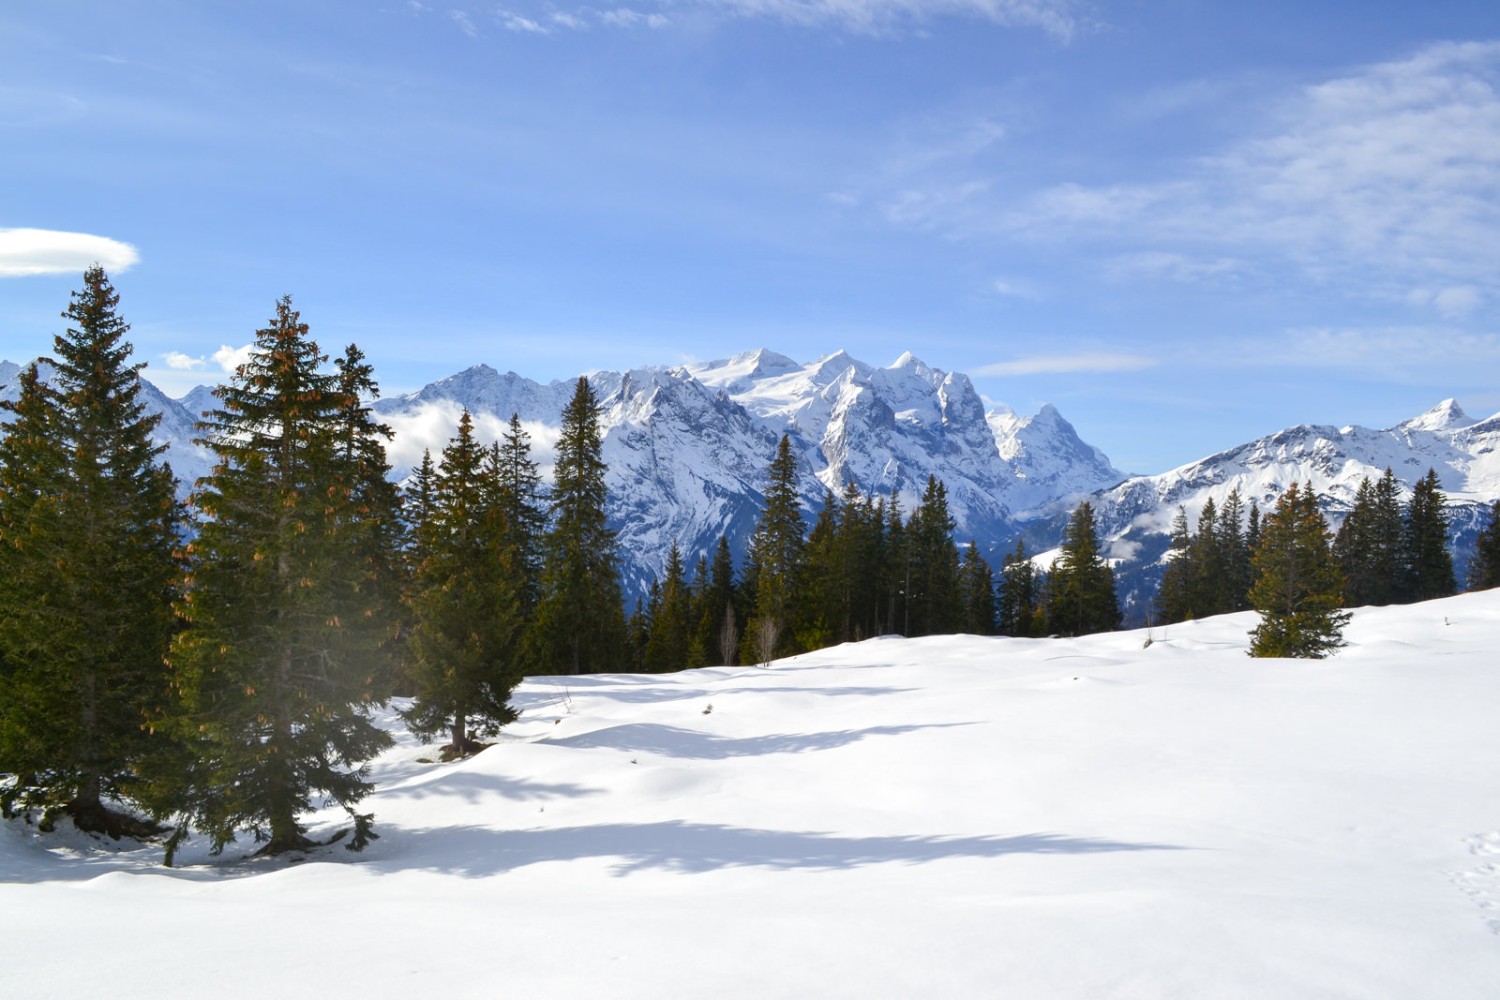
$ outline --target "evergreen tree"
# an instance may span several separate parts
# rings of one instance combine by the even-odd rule
[[[690,622],[690,595],[684,572],[679,545],[674,541],[669,551],[665,577],[659,583],[659,599],[652,611],[649,634],[644,651],[645,669],[650,672],[677,672],[687,667],[691,637]]]
[[[1331,549],[1332,537],[1311,488],[1302,489],[1294,482],[1280,497],[1274,509],[1262,520],[1259,543],[1252,560],[1258,577],[1249,597],[1262,619],[1251,634],[1250,656],[1324,658],[1343,646],[1342,631],[1351,616],[1343,610],[1344,578]]]
[[[1402,560],[1402,518],[1399,501],[1399,486],[1391,470],[1387,469],[1380,481],[1372,482],[1366,477],[1357,489],[1354,504],[1335,536],[1334,551],[1346,580],[1345,606],[1386,605],[1398,600],[1403,577]]]
[[[1156,609],[1163,622],[1169,624],[1188,620],[1193,617],[1192,588],[1193,566],[1190,553],[1192,539],[1184,506],[1179,506],[1173,520],[1166,563],[1156,596]]]
[[[1044,581],[1025,549],[1024,542],[1018,538],[1014,551],[1004,557],[998,591],[998,632],[1003,635],[1018,637],[1035,637],[1043,634],[1044,624],[1040,606]]]
[[[750,583],[754,592],[753,610],[742,641],[741,661],[745,663],[764,662],[800,650],[789,627],[796,609],[793,600],[797,592],[797,577],[801,570],[804,545],[804,528],[796,482],[796,463],[788,437],[784,435],[769,470],[770,481],[765,497],[765,504],[750,545]]]
[[[1402,590],[1403,603],[1422,601],[1453,595],[1457,589],[1452,558],[1447,546],[1448,518],[1445,500],[1435,470],[1430,469],[1426,476],[1417,482],[1407,506],[1404,522],[1405,573]]]
[[[551,673],[609,672],[619,668],[625,656],[626,626],[618,578],[615,533],[608,528],[605,513],[607,494],[597,398],[586,378],[580,378],[563,414],[556,455],[552,501],[552,527],[543,544],[542,594],[537,614],[536,639],[540,670]]]
[[[844,605],[848,589],[843,572],[839,503],[831,491],[825,491],[823,505],[806,540],[801,570],[798,574],[792,603],[795,610],[795,629],[799,645],[806,650],[825,648],[839,640],[836,625],[844,618]]]
[[[128,326],[117,313],[118,296],[101,267],[86,271],[82,290],[71,293],[66,333],[54,338],[55,386],[47,386],[33,365],[21,375],[19,399],[0,405],[13,416],[0,439],[0,769],[17,777],[0,795],[5,815],[15,806],[43,808],[47,827],[55,810],[68,811],[79,829],[111,833],[140,832],[140,827],[106,805],[131,790],[137,767],[153,746],[141,723],[167,687],[163,660],[176,625],[172,607],[180,566],[176,553],[183,522],[170,469],[155,462],[163,450],[150,436],[160,418],[147,415],[140,399],[139,364],[129,364]]]
[[[1224,574],[1219,611],[1226,613],[1249,609],[1248,593],[1253,580],[1250,552],[1243,523],[1245,508],[1238,487],[1233,487],[1219,512],[1217,534]]]
[[[424,741],[445,730],[452,734],[442,751],[445,760],[465,756],[484,748],[470,734],[491,735],[517,717],[508,699],[524,675],[519,651],[526,624],[523,571],[498,486],[500,470],[496,461],[486,461],[486,451],[475,439],[471,415],[464,409],[456,435],[444,450],[433,487],[430,512],[419,529],[423,557],[415,572],[410,602],[413,624],[407,673],[413,685],[413,703],[401,714],[408,727]]]
[[[257,332],[252,355],[215,394],[222,406],[206,414],[204,443],[218,459],[193,498],[203,517],[191,554],[190,576],[182,610],[188,624],[173,644],[170,660],[181,704],[165,712],[157,723],[186,747],[177,771],[156,776],[151,803],[158,814],[177,813],[181,824],[168,847],[168,864],[189,821],[211,837],[216,852],[247,827],[270,854],[308,845],[298,818],[317,796],[344,806],[356,823],[350,849],[362,849],[370,835],[371,816],[353,810],[372,788],[360,766],[391,741],[367,716],[381,696],[377,663],[387,638],[382,593],[371,587],[366,554],[384,526],[366,515],[358,496],[359,473],[341,450],[350,404],[288,296],[279,301],[270,324]],[[354,450],[374,456],[380,444],[374,436]]]
[[[1489,524],[1479,532],[1468,568],[1467,581],[1468,589],[1473,590],[1491,589],[1500,586],[1500,501],[1496,501],[1489,510]]]
[[[1074,511],[1064,532],[1060,553],[1049,574],[1045,612],[1048,632],[1056,635],[1073,636],[1113,630],[1119,627],[1121,617],[1116,595],[1113,570],[1101,554],[1096,530],[1092,505],[1085,501]]]
[[[732,556],[727,537],[721,536],[715,548],[713,559],[709,569],[707,583],[699,597],[695,640],[694,644],[705,651],[705,657],[699,665],[733,665],[739,645]]]
[[[964,633],[987,636],[995,634],[997,611],[994,576],[992,569],[979,551],[976,544],[971,540],[965,550],[960,574],[961,613],[958,626]]]
[[[923,495],[907,526],[908,559],[913,570],[907,600],[911,618],[908,635],[946,634],[955,631],[961,608],[959,577],[959,554],[952,537],[955,523],[948,509],[946,487],[933,476],[929,476]]]

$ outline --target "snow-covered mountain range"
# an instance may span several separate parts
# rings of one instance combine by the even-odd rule
[[[1312,484],[1333,520],[1341,520],[1360,481],[1391,468],[1406,487],[1433,467],[1450,499],[1458,561],[1461,567],[1485,506],[1500,497],[1500,415],[1476,422],[1451,400],[1388,429],[1299,425],[1163,473],[1126,478],[1050,405],[1029,418],[981,399],[966,375],[936,370],[907,353],[887,367],[875,367],[839,352],[806,364],[763,349],[716,361],[589,374],[599,399],[612,522],[619,532],[626,588],[637,593],[660,571],[674,540],[690,565],[726,534],[737,554],[742,553],[761,506],[768,468],[781,434],[788,435],[798,459],[804,504],[809,517],[849,481],[865,492],[899,493],[904,509],[912,509],[930,474],[945,482],[961,542],[972,539],[996,562],[1020,535],[1034,553],[1054,547],[1067,514],[1083,497],[1093,500],[1109,554],[1116,560],[1128,620],[1141,621],[1157,578],[1172,517],[1180,505],[1194,523],[1208,497],[1220,504],[1232,488],[1267,509],[1291,481]],[[461,409],[470,409],[481,437],[496,439],[514,412],[532,435],[534,455],[548,473],[562,409],[575,388],[571,379],[542,383],[480,364],[411,393],[378,401],[374,408],[396,432],[390,458],[403,477],[427,448],[436,456],[455,432]],[[192,443],[194,420],[212,400],[202,387],[176,401],[146,386],[147,405],[164,415],[159,433],[174,469],[186,484],[207,471],[210,456]],[[0,362],[0,398],[13,398],[19,366]]]
[[[619,531],[628,588],[641,588],[659,572],[674,539],[690,563],[726,534],[736,552],[742,552],[761,508],[770,463],[781,435],[787,435],[797,456],[807,514],[820,509],[827,491],[838,493],[851,481],[865,493],[898,494],[909,511],[932,475],[944,482],[963,537],[994,553],[1013,538],[1018,516],[1041,504],[1083,496],[1124,479],[1102,453],[1081,441],[1071,426],[1050,406],[1035,418],[1020,418],[1006,409],[990,415],[966,375],[935,370],[909,354],[880,369],[839,352],[806,365],[763,349],[723,360],[589,375],[602,407],[601,420],[614,524]],[[468,407],[481,429],[495,435],[514,412],[530,430],[539,459],[548,461],[561,410],[575,388],[569,380],[544,384],[479,365],[413,393],[380,401],[375,408],[398,435],[392,454],[399,473],[417,463],[423,446],[436,452],[453,432],[462,408]]]

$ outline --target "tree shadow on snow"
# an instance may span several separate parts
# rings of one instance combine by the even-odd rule
[[[1127,842],[1044,833],[1005,837],[909,836],[844,837],[820,833],[758,829],[678,821],[507,831],[472,827],[448,829],[434,835],[442,840],[422,852],[425,861],[437,854],[442,860],[404,864],[398,855],[374,866],[385,873],[415,868],[471,877],[497,875],[540,862],[614,858],[611,874],[619,876],[650,870],[694,874],[733,868],[757,867],[775,870],[848,870],[879,864],[920,864],[954,858],[994,858],[1018,854],[1076,855],[1189,849],[1175,845]]]
[[[672,758],[705,760],[787,753],[800,753],[832,749],[855,743],[871,736],[894,736],[925,729],[957,727],[976,723],[948,723],[917,725],[877,726],[859,729],[806,733],[769,734],[751,737],[729,737],[666,725],[641,723],[619,725],[576,736],[542,739],[538,744],[578,748],[606,748],[639,753],[650,753]]]

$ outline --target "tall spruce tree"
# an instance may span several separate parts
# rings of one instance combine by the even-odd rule
[[[1500,587],[1500,501],[1496,501],[1490,508],[1488,524],[1478,534],[1467,571],[1467,585],[1469,590],[1481,590]]]
[[[659,600],[651,615],[649,632],[644,651],[645,669],[650,672],[677,672],[688,666],[689,647],[691,643],[690,594],[679,547],[675,540],[670,548],[664,577],[659,583]]]
[[[994,573],[972,539],[964,549],[959,583],[961,610],[958,626],[965,633],[977,635],[994,635],[996,627],[997,608]]]
[[[754,593],[753,610],[742,641],[741,663],[767,662],[774,657],[797,651],[799,647],[790,627],[796,608],[794,604],[804,547],[804,529],[796,480],[796,462],[788,437],[783,435],[769,470],[769,483],[762,512],[750,545],[750,584]]]
[[[413,703],[401,714],[408,727],[425,741],[446,730],[451,738],[441,751],[446,760],[468,755],[484,748],[473,736],[488,736],[517,717],[508,700],[525,673],[519,652],[527,623],[520,551],[510,534],[507,513],[501,502],[499,459],[486,461],[486,450],[476,441],[470,412],[463,410],[456,435],[445,448],[432,490],[431,511],[416,529],[423,557],[415,572],[410,597],[412,627],[407,672],[413,686]]]
[[[1448,519],[1445,499],[1435,470],[1429,469],[1428,474],[1416,483],[1406,509],[1404,520],[1404,552],[1405,572],[1402,589],[1403,604],[1453,595],[1457,589],[1452,557],[1447,545]]]
[[[953,539],[955,524],[948,507],[946,487],[934,476],[929,476],[923,495],[907,526],[908,555],[912,569],[907,600],[911,618],[907,634],[914,636],[951,633],[956,629],[961,611],[959,576],[960,557]]]
[[[552,507],[552,527],[543,544],[545,558],[535,634],[539,668],[545,672],[569,674],[612,671],[624,664],[626,629],[618,576],[615,534],[606,524],[607,493],[597,399],[587,379],[581,377],[563,414],[556,454]]]
[[[371,789],[362,765],[391,742],[368,714],[382,696],[378,663],[389,635],[382,589],[371,584],[368,552],[385,527],[364,510],[351,454],[381,465],[379,435],[363,424],[357,448],[344,448],[350,404],[289,297],[284,297],[229,383],[214,390],[221,407],[206,414],[202,443],[216,453],[216,464],[192,497],[203,518],[191,550],[190,574],[182,611],[188,626],[174,640],[170,660],[181,701],[156,722],[185,747],[177,770],[155,776],[152,809],[179,817],[179,829],[168,846],[168,864],[189,822],[211,837],[215,852],[247,828],[270,854],[309,845],[299,818],[317,797],[342,805],[354,820],[353,850],[362,849],[371,834],[372,817],[354,810]]]
[[[1014,550],[1004,557],[998,588],[997,626],[999,634],[1016,637],[1033,637],[1041,635],[1045,626],[1040,605],[1044,582],[1043,575],[1035,566],[1025,548],[1024,540],[1018,539]]]
[[[1048,575],[1045,606],[1048,633],[1066,636],[1076,636],[1118,629],[1121,619],[1116,593],[1113,570],[1101,553],[1092,505],[1084,501],[1072,514],[1065,529],[1059,555]]]
[[[153,748],[143,725],[147,711],[158,705],[167,685],[163,661],[177,623],[172,608],[180,567],[176,553],[183,524],[171,471],[156,462],[163,450],[150,436],[160,417],[148,415],[139,397],[141,364],[129,364],[128,326],[118,314],[118,295],[101,267],[89,268],[63,316],[70,324],[54,341],[55,385],[45,384],[34,365],[22,374],[19,399],[0,405],[12,415],[0,440],[0,769],[17,777],[0,795],[6,816],[16,806],[43,809],[45,826],[57,809],[68,812],[79,829],[111,833],[140,832],[140,825],[109,807],[109,802],[131,791],[141,759]]]
[[[1261,617],[1261,621],[1251,633],[1250,656],[1259,657],[1325,658],[1343,645],[1342,631],[1351,616],[1343,608],[1344,578],[1331,547],[1332,535],[1321,512],[1314,491],[1294,483],[1279,497],[1275,507],[1261,522],[1259,544],[1252,557],[1257,576],[1249,598]]]

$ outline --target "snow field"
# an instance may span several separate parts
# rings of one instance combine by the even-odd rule
[[[0,995],[108,990],[126,996],[254,995],[704,997],[1492,997],[1500,995],[1500,591],[1407,607],[1356,610],[1346,651],[1327,661],[1252,660],[1244,654],[1253,614],[1073,640],[875,639],[753,668],[532,679],[517,694],[523,714],[496,746],[467,761],[438,765],[407,735],[372,767],[378,840],[361,856],[331,846],[299,859],[250,859],[248,841],[213,859],[197,838],[176,870],[159,868],[160,848],[102,844],[70,832],[40,838],[18,822],[0,826]],[[310,816],[315,836],[338,829],[341,812]]]

